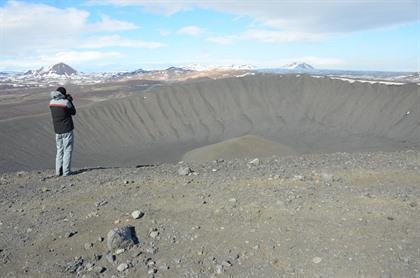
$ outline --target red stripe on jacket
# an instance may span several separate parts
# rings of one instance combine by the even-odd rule
[[[64,104],[49,104],[49,107],[68,107]]]

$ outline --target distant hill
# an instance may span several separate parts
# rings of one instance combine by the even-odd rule
[[[77,75],[78,73],[77,71],[68,65],[64,63],[59,63],[47,68],[41,67],[40,69],[34,70],[30,70],[24,73],[26,75],[33,75],[48,76],[55,75],[62,76],[66,76]]]
[[[293,62],[293,63],[285,65],[284,68],[292,70],[313,70],[316,69],[312,66],[304,62],[298,63],[300,62]]]
[[[229,65],[218,65],[220,66],[214,65],[194,64],[190,64],[182,67],[185,69],[187,69],[195,71],[204,71],[223,70],[254,70],[255,66],[247,64],[237,65],[233,64]]]
[[[62,63],[58,63],[53,66],[48,70],[47,74],[67,75],[77,74],[77,71],[71,67],[66,64]]]

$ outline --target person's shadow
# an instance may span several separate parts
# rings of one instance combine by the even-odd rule
[[[85,172],[88,172],[96,170],[113,169],[118,167],[103,167],[99,166],[101,167],[96,167],[82,168],[75,171],[72,171],[71,175],[76,175],[81,174]]]
[[[119,167],[105,167],[100,166],[96,167],[92,167],[82,168],[71,172],[70,176],[78,175],[83,173],[97,170],[116,169],[121,168]],[[142,164],[140,165],[136,165],[135,168],[146,168],[155,167],[158,165],[156,164]],[[45,177],[42,179],[45,180],[53,178],[57,178],[59,176],[53,175]]]

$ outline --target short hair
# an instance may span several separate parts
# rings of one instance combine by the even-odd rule
[[[55,90],[63,94],[64,95],[66,95],[66,89],[63,87],[59,87]]]

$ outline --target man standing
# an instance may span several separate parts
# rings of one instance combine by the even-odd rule
[[[67,176],[71,174],[71,161],[73,149],[74,139],[73,131],[74,127],[72,117],[76,112],[75,108],[72,102],[72,96],[66,93],[66,89],[64,87],[60,87],[55,91],[51,92],[51,99],[49,106],[51,111],[52,119],[56,136],[56,145],[57,149],[56,158],[56,176]]]

